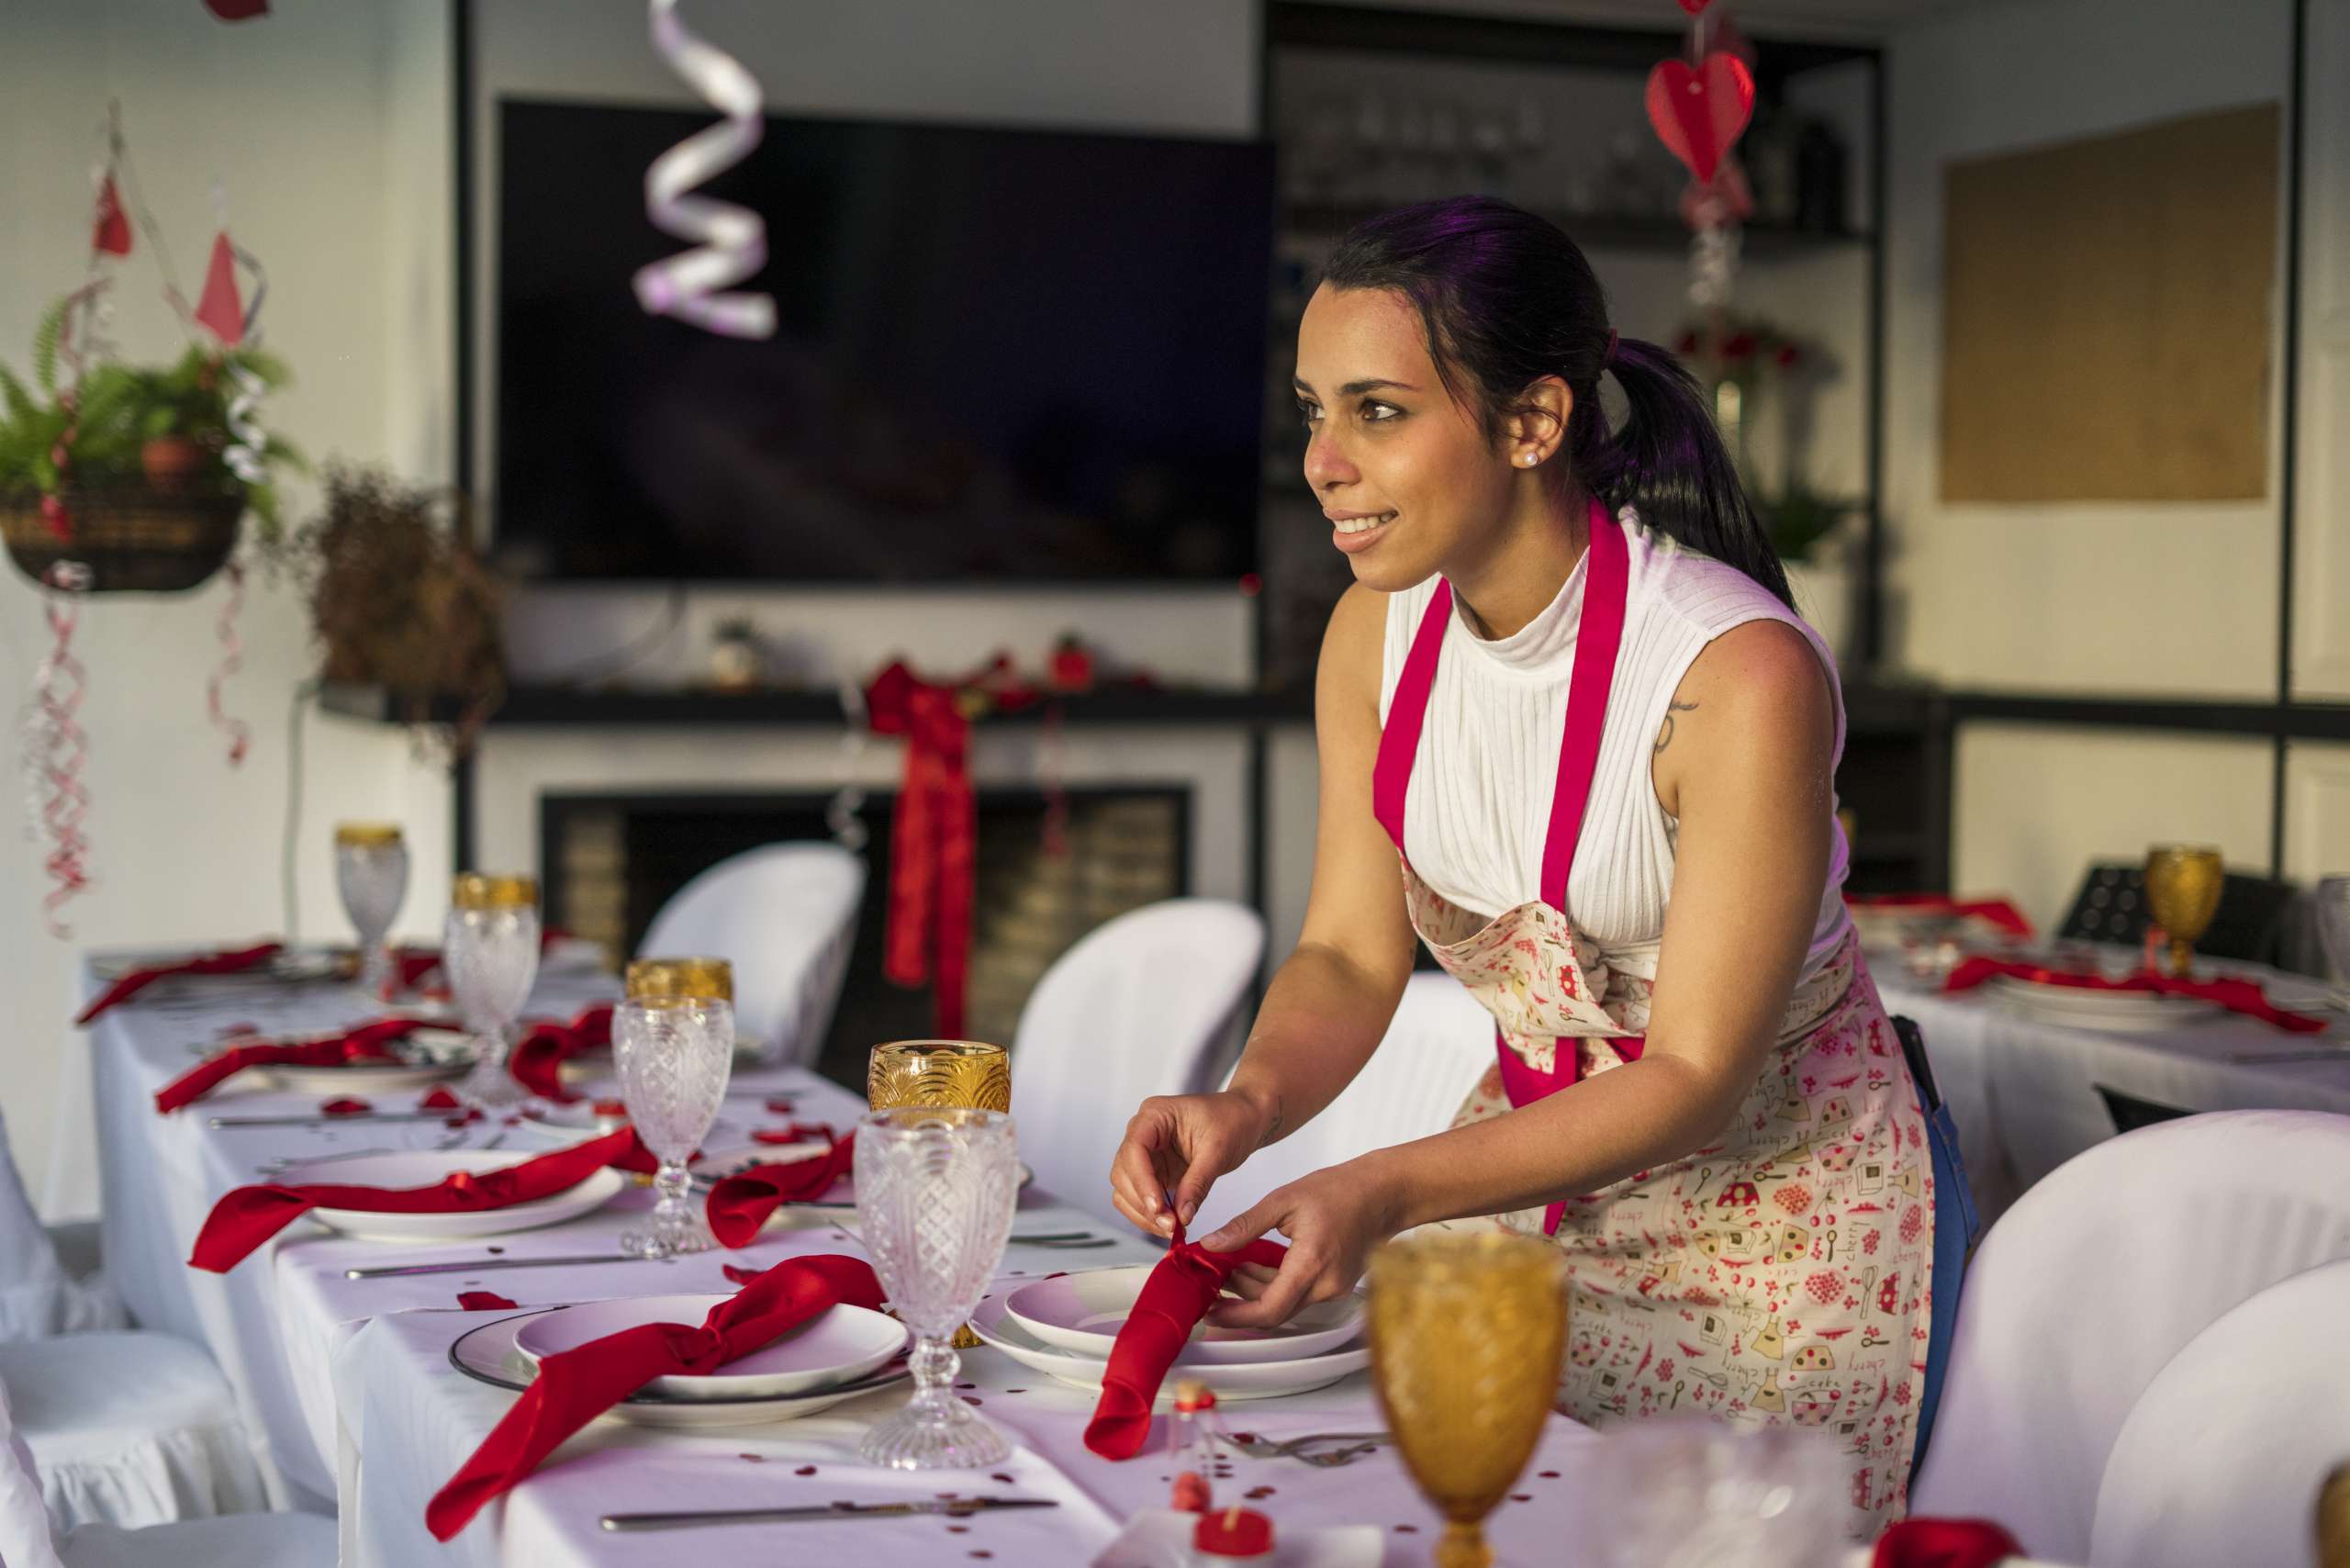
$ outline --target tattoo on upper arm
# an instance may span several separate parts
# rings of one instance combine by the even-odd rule
[[[1674,713],[1695,711],[1700,705],[1695,702],[1669,701],[1668,711],[1663,720],[1653,750],[1660,754],[1672,743],[1675,729]]]

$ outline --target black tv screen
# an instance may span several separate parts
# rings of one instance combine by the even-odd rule
[[[500,103],[494,532],[499,563],[524,577],[904,581],[1228,579],[1255,567],[1272,210],[1272,152],[1264,143],[772,117],[750,157],[701,188],[764,217],[770,256],[744,287],[774,296],[778,328],[768,341],[733,341],[640,309],[631,283],[637,267],[687,247],[653,228],[644,210],[644,171],[659,153],[712,121],[705,112],[505,99]]]

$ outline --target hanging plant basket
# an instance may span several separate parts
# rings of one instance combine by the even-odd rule
[[[221,569],[235,548],[248,497],[242,485],[215,482],[165,491],[137,484],[101,487],[67,487],[59,493],[71,519],[71,538],[60,539],[42,514],[40,495],[28,490],[0,495],[0,532],[12,561],[27,577],[39,584],[54,563],[69,559],[89,566],[92,592],[177,592],[199,587]]]

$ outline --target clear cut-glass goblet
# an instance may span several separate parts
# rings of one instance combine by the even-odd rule
[[[638,1138],[659,1161],[654,1183],[658,1202],[646,1227],[621,1237],[622,1252],[655,1260],[705,1250],[713,1240],[688,1200],[688,1164],[715,1119],[731,1075],[734,1033],[732,1003],[717,998],[632,997],[616,1005],[612,1022],[613,1057],[622,1097]]]
[[[917,1338],[910,1361],[916,1389],[906,1406],[868,1431],[860,1452],[867,1463],[909,1470],[968,1468],[1002,1462],[1011,1450],[1000,1430],[951,1392],[959,1361],[951,1339],[979,1302],[999,1267],[1012,1226],[1020,1174],[1013,1120],[1004,1113],[962,1107],[895,1107],[871,1113],[859,1123],[855,1144],[854,1178],[863,1239],[890,1305]]]

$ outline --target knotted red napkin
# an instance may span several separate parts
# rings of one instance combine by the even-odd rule
[[[2255,1017],[2288,1031],[2301,1033],[2320,1032],[2327,1026],[2323,1018],[2286,1011],[2269,1002],[2261,985],[2244,979],[2183,980],[2143,970],[2117,980],[2098,974],[2053,969],[1976,955],[1959,961],[1943,981],[1945,991],[1964,991],[1996,977],[2009,976],[2038,983],[2088,991],[2138,992],[2190,997],[2212,1002],[2231,1011]]]
[[[883,1294],[870,1265],[845,1255],[813,1255],[781,1261],[710,1312],[699,1327],[671,1322],[640,1325],[544,1359],[536,1377],[469,1459],[427,1505],[425,1521],[435,1538],[445,1541],[464,1528],[481,1507],[528,1476],[556,1447],[588,1422],[659,1376],[704,1374],[772,1342],[782,1334],[839,1304],[879,1309]]]
[[[2023,1556],[2022,1547],[2009,1532],[1990,1521],[1976,1519],[1911,1518],[1892,1525],[1876,1542],[1871,1568],[1988,1568],[2009,1558]]]
[[[160,980],[179,975],[219,975],[242,971],[270,961],[283,950],[282,943],[269,942],[242,949],[220,951],[176,963],[130,970],[115,980],[75,1018],[75,1025],[85,1026],[106,1012],[133,997]]]
[[[1895,910],[1922,914],[1939,914],[1982,919],[2015,935],[2029,939],[2034,934],[2030,921],[2007,900],[1958,900],[1932,893],[1897,893],[1867,895],[1846,894],[1845,902],[1853,909]]]
[[[229,1271],[297,1218],[315,1207],[397,1214],[479,1212],[535,1201],[569,1189],[608,1164],[628,1170],[652,1170],[649,1154],[640,1148],[632,1129],[623,1129],[520,1163],[477,1174],[461,1170],[428,1186],[402,1189],[327,1183],[293,1185],[263,1184],[236,1188],[218,1201],[200,1230],[191,1255],[190,1265],[219,1273]]]
[[[567,1025],[546,1020],[532,1026],[515,1047],[509,1059],[509,1073],[533,1093],[554,1103],[570,1103],[579,1098],[562,1088],[559,1070],[564,1062],[586,1052],[609,1047],[611,1038],[612,1003],[603,1002],[589,1006]]]
[[[716,1182],[706,1205],[706,1216],[713,1236],[725,1247],[735,1249],[749,1244],[776,1209],[788,1204],[814,1200],[853,1168],[855,1134],[834,1141],[825,1154],[799,1161],[761,1165]]]
[[[226,1080],[249,1068],[276,1066],[331,1066],[390,1057],[389,1046],[421,1028],[442,1026],[426,1020],[391,1017],[361,1025],[341,1036],[291,1044],[241,1045],[218,1053],[155,1092],[157,1112],[170,1114],[203,1097]]]
[[[1113,1342],[1096,1409],[1084,1432],[1084,1446],[1103,1458],[1124,1461],[1138,1452],[1149,1429],[1155,1395],[1202,1316],[1214,1305],[1231,1273],[1244,1262],[1278,1269],[1287,1251],[1281,1244],[1259,1238],[1236,1252],[1213,1252],[1186,1240],[1179,1222],[1168,1255],[1154,1267]]]

